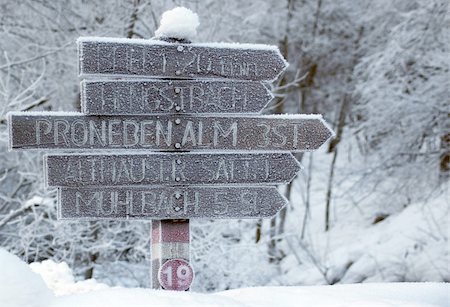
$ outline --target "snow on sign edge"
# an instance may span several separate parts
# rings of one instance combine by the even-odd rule
[[[170,46],[174,44],[169,42],[153,39],[128,38],[106,37],[92,37],[86,36],[84,37],[79,37],[76,41],[78,45],[84,42],[96,42],[111,43],[128,44],[151,45],[159,45]],[[210,43],[193,43],[189,44],[190,46],[209,47],[214,48],[252,50],[256,50],[279,51],[278,47],[273,45],[261,44],[239,43],[215,42]],[[288,63],[285,61],[286,65]]]
[[[325,122],[321,114],[247,114],[243,113],[228,115],[223,115],[219,113],[207,113],[203,114],[184,114],[180,115],[174,114],[160,115],[162,114],[153,115],[155,114],[130,115],[129,116],[146,117],[157,116],[176,116],[183,117],[181,116],[204,117],[209,117],[213,114],[218,118],[222,117],[227,118],[234,117],[238,118],[239,117],[260,118],[265,119],[277,118],[282,119],[297,119],[312,120],[317,119]],[[87,115],[81,112],[75,111],[9,111],[7,114],[8,121],[11,116],[78,116],[95,117],[99,117],[96,115]],[[125,117],[129,115],[115,115],[113,115],[119,117]],[[331,127],[329,131],[332,131]]]
[[[289,64],[281,53],[278,47],[274,45],[228,42],[211,42],[207,43],[190,43],[189,46],[205,48],[230,49],[241,50],[259,50],[271,52],[274,52],[281,63],[283,67],[272,79],[264,80],[260,80],[263,82],[273,82],[288,68]],[[172,43],[152,38],[151,39],[131,38],[104,37],[86,36],[82,36],[76,40],[79,60],[83,58],[83,52],[82,43],[89,42],[114,43],[123,44],[149,45],[170,46],[174,44]],[[79,72],[83,72],[83,61],[79,61]],[[80,78],[84,76],[84,74],[80,74]]]

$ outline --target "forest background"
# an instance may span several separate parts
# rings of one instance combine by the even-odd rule
[[[8,151],[7,111],[75,111],[80,109],[78,70],[75,40],[80,36],[104,36],[148,39],[154,36],[162,12],[179,5],[193,9],[200,17],[197,42],[227,42],[276,44],[290,64],[285,74],[270,86],[275,96],[263,113],[320,113],[333,127],[338,136],[317,152],[295,155],[305,168],[291,184],[280,188],[291,204],[270,220],[192,220],[192,261],[197,275],[193,290],[207,292],[248,286],[326,284],[384,281],[450,281],[449,258],[450,96],[449,54],[450,20],[448,0],[359,0],[325,1],[321,0],[245,1],[156,1],[0,0],[0,245],[30,263],[50,259],[56,262],[68,262],[78,280],[93,278],[110,285],[149,286],[150,222],[69,222],[56,220],[56,191],[43,188],[42,153]]]

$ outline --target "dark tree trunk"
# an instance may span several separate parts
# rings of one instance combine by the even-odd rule
[[[99,257],[99,253],[97,252],[92,252],[94,253],[89,253],[88,258],[88,264],[89,268],[86,270],[84,275],[85,279],[92,279],[94,275],[94,267]],[[89,222],[89,226],[91,230],[93,230],[92,234],[93,240],[95,243],[98,239],[99,231],[98,223],[96,222]]]
[[[136,23],[138,19],[138,15],[139,11],[140,0],[133,0],[133,9],[127,28],[126,33],[127,31],[126,36],[128,38],[133,38],[137,34],[135,30],[136,26]]]
[[[441,155],[440,162],[440,166],[439,168],[441,181],[447,180],[450,176],[450,133],[444,134],[441,138],[440,146],[443,151]],[[448,116],[450,121],[450,113]]]
[[[325,231],[328,231],[330,227],[330,215],[333,183],[338,152],[338,148],[337,147],[340,142],[341,141],[347,117],[350,112],[351,106],[352,98],[349,93],[344,93],[343,97],[339,111],[336,128],[336,135],[334,139],[329,143],[328,153],[332,153],[333,155],[332,161],[330,166],[330,170],[326,195],[325,222]],[[356,65],[357,61],[357,51],[359,47],[359,43],[363,33],[364,28],[361,27],[357,38],[354,45],[353,64]],[[347,85],[350,85],[353,81],[351,74],[347,77]]]
[[[260,241],[261,237],[262,220],[260,218],[257,222],[256,226],[255,243],[258,243]]]

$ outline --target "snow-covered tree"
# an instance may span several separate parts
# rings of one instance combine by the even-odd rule
[[[443,161],[449,153],[448,143],[450,106],[450,64],[448,57],[450,50],[450,22],[448,1],[396,1],[386,7],[370,21],[382,29],[375,29],[366,40],[367,55],[355,66],[356,89],[355,93],[357,104],[354,114],[356,132],[362,145],[372,180],[384,181],[386,177],[395,178],[389,188],[390,192],[411,201],[428,198],[431,191],[442,183],[448,184],[448,166]]]

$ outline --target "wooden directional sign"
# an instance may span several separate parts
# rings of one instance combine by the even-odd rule
[[[287,66],[287,62],[283,58],[276,46],[216,43],[210,44],[177,44],[154,40],[103,38],[95,38],[83,37],[77,40],[79,53],[79,70],[81,76],[105,74],[110,75],[124,75],[147,76],[170,78],[223,78],[253,80],[275,80]]]
[[[47,186],[58,186],[58,218],[80,220],[157,220],[152,223],[152,283],[154,287],[175,290],[186,290],[190,287],[194,274],[189,262],[189,219],[196,218],[216,219],[235,218],[271,218],[288,203],[273,185],[289,183],[301,168],[291,152],[313,151],[318,148],[334,134],[320,115],[253,115],[248,113],[259,113],[273,97],[262,82],[275,80],[288,65],[276,46],[219,43],[207,44],[172,43],[154,40],[83,37],[77,40],[79,56],[79,74],[84,79],[81,83],[81,112],[12,112],[8,114],[9,148],[17,150],[39,149],[89,151],[84,154],[45,155],[45,175]]]
[[[315,150],[332,136],[333,132],[325,123],[320,115],[214,116],[163,115],[157,116],[86,116],[79,113],[35,112],[9,113],[10,137],[10,148],[15,149],[77,149],[81,150],[94,149],[152,149],[164,151],[229,150],[243,150],[288,151],[298,152]]]
[[[84,219],[88,220],[107,219],[179,219],[202,218],[220,219],[229,218],[266,218],[274,216],[277,212],[287,204],[287,200],[281,195],[275,187],[200,187],[192,186],[188,187],[152,186],[131,186],[127,187],[95,187],[73,188],[63,187],[59,189],[59,219]]]
[[[277,153],[262,153],[240,154],[231,153],[211,154],[186,153],[136,154],[91,154],[47,155],[45,159],[46,179],[48,186],[91,186],[102,185],[117,186],[163,184],[176,185],[199,184],[233,184],[237,183],[256,184],[286,184],[292,180],[300,169],[300,165],[291,153]]]
[[[197,113],[259,113],[273,96],[261,82],[237,81],[197,80],[139,80],[117,81],[99,80],[95,81],[83,80],[81,84],[81,103],[83,113],[93,115],[119,115],[123,114],[134,115],[138,114]]]

